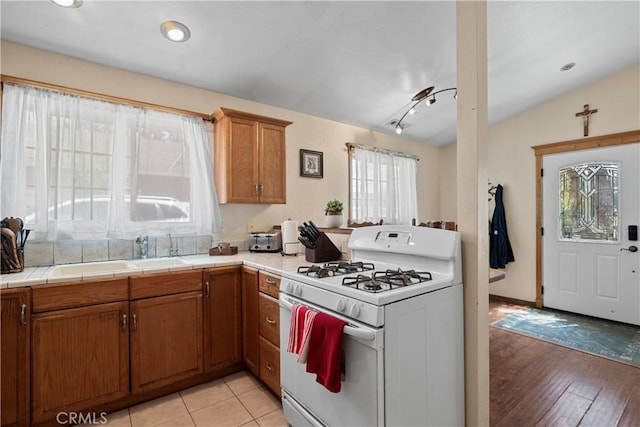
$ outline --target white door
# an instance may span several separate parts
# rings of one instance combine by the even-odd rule
[[[630,226],[640,226],[640,142],[610,147],[547,155],[543,157],[543,302],[544,306],[633,324],[640,324],[640,251],[633,252],[634,248],[640,246],[639,242],[630,240]]]

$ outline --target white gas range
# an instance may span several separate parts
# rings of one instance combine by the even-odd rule
[[[460,237],[458,232],[420,227],[384,225],[354,229],[349,240],[353,261],[318,264],[300,267],[297,272],[284,272],[280,290],[280,342],[288,342],[292,304],[300,304],[345,320],[347,324],[343,331],[342,390],[335,395],[316,382],[314,375],[306,373],[304,365],[296,363],[296,355],[281,351],[281,375],[283,408],[288,422],[293,425],[337,426],[408,425],[464,425],[463,323]]]

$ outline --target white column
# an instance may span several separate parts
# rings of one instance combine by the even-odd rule
[[[463,1],[457,0],[457,86],[458,90],[457,109],[457,221],[462,241],[465,325],[465,386],[466,424],[470,426],[489,426],[489,357],[488,306],[489,242],[488,238],[487,153],[488,126],[487,121],[487,26],[486,15],[487,5],[485,1]]]

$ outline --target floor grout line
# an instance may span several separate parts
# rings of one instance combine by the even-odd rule
[[[231,399],[236,399],[242,407],[250,416],[251,419],[241,425],[253,422],[259,426],[258,418],[272,414],[282,409],[281,406],[263,414],[259,417],[255,417],[249,410],[247,406],[239,396],[256,390],[268,391],[262,384],[254,382],[257,380],[247,371],[247,376],[251,382],[252,387],[241,392],[243,393],[237,393],[224,379],[232,375],[218,379],[231,391],[231,395],[227,398],[194,410],[190,410],[186,402],[181,390],[176,392],[185,408],[193,425],[198,427],[195,420],[194,415],[195,412]],[[125,408],[129,427],[134,427],[131,411],[132,406]],[[177,416],[169,420],[165,420],[161,422],[169,422],[179,418],[182,416]],[[218,380],[212,380],[211,383]],[[155,427],[160,424],[154,424]],[[163,395],[158,398],[164,397]],[[145,403],[144,401],[139,404]]]

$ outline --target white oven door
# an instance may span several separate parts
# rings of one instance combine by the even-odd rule
[[[304,425],[321,426],[373,426],[384,425],[383,352],[383,330],[359,324],[350,319],[328,311],[281,292],[280,301],[281,383],[283,391],[283,408],[288,422],[295,426]],[[340,393],[332,393],[316,381],[316,374],[306,373],[306,366],[297,362],[297,355],[286,351],[286,345],[288,341],[291,316],[291,308],[294,302],[342,319],[350,323],[345,328],[343,334],[343,367],[341,389]]]

